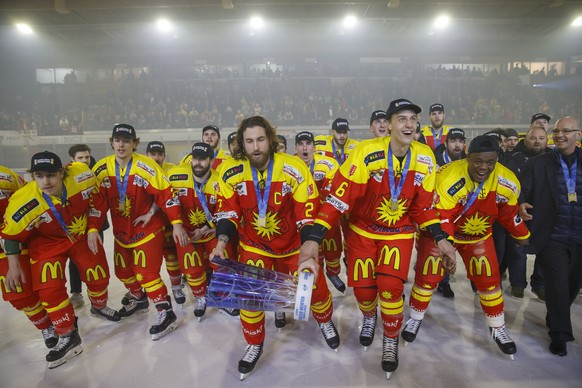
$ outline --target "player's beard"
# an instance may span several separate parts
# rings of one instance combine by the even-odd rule
[[[197,177],[199,178],[203,178],[208,172],[210,168],[210,164],[208,167],[204,168],[198,167],[200,166],[193,167],[193,174]]]
[[[266,167],[270,157],[270,155],[268,152],[264,153],[262,152],[257,153],[259,154],[255,154],[247,155],[247,156],[251,165],[251,166],[260,171],[264,170]]]

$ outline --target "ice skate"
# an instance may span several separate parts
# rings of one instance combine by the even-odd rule
[[[345,294],[346,288],[345,284],[338,275],[330,275],[326,273],[327,278],[328,278],[336,289],[343,294]]]
[[[112,309],[107,306],[101,309],[98,309],[92,306],[90,310],[91,315],[95,317],[110,321],[117,322],[121,320],[121,316],[120,313]]]
[[[176,322],[177,318],[173,310],[169,309],[162,309],[158,311],[158,319],[156,324],[152,325],[149,332],[152,336],[152,340],[156,341],[162,338],[177,328],[177,324]]]
[[[69,300],[74,309],[77,309],[84,305],[84,300],[82,294],[80,293],[73,292],[70,297]]]
[[[240,311],[239,309],[229,308],[220,308],[219,311],[221,313],[228,316],[233,317],[239,317],[240,313]]]
[[[499,327],[489,328],[492,337],[502,352],[507,355],[514,361],[514,355],[517,351],[516,344],[511,339],[508,335],[505,329],[505,325]]]
[[[129,294],[130,296],[127,303],[119,310],[119,314],[121,318],[128,317],[139,312],[146,312],[149,306],[149,302],[146,294],[140,299],[138,299],[131,294]],[[123,304],[123,299],[121,303]]]
[[[46,357],[49,369],[53,369],[65,363],[72,358],[80,354],[83,350],[80,343],[82,342],[77,329],[75,329],[67,335],[60,336],[58,342],[55,347],[50,350]]]
[[[401,334],[402,337],[405,341],[405,347],[410,343],[414,342],[419,330],[422,320],[418,320],[411,318],[409,318],[404,326],[404,328]]]
[[[327,344],[330,348],[336,351],[340,344],[340,338],[336,328],[331,318],[328,322],[324,323],[319,323],[319,326]]]
[[[281,312],[277,311],[275,313],[275,327],[279,329],[280,332],[282,328],[286,326],[286,317],[285,312]]]
[[[57,345],[59,337],[58,336],[55,332],[54,327],[52,325],[45,329],[42,329],[41,333],[43,337],[45,344],[48,349],[52,349],[53,348]]]
[[[184,285],[182,284],[178,284],[180,285],[172,286],[172,290],[175,302],[180,305],[184,304],[186,300],[186,296],[183,291]]]
[[[195,308],[194,311],[194,315],[197,319],[199,323],[200,322],[206,311],[207,304],[206,303],[206,298],[204,297],[199,297],[201,298],[196,298],[197,303]]]
[[[241,381],[245,379],[255,367],[258,361],[262,354],[263,350],[263,345],[262,343],[258,345],[247,345],[245,350],[245,354],[239,362],[238,366],[238,370],[240,373],[240,379]]]
[[[359,337],[360,344],[364,347],[364,351],[367,351],[368,347],[372,344],[374,338],[376,327],[377,316],[375,315],[372,317],[364,317]]]
[[[383,338],[382,364],[382,368],[386,373],[387,380],[391,375],[398,367],[398,337],[394,338],[390,338],[385,336]]]

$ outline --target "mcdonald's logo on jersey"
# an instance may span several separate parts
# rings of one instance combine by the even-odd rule
[[[1,275],[0,276],[0,288],[2,288],[4,293],[7,294],[9,294],[13,292],[6,284],[6,280],[5,276]],[[18,293],[22,292],[22,289],[20,285],[17,287],[16,293]]]
[[[255,259],[248,259],[245,264],[252,266],[263,268],[265,268],[265,264],[263,260],[261,259],[253,260]]]
[[[362,279],[366,279],[370,278],[370,274],[372,275],[372,279],[376,279],[375,272],[375,261],[371,258],[362,259],[358,258],[355,263],[354,268],[354,272],[353,276],[355,281]]]
[[[438,256],[436,257],[431,255],[427,258],[423,267],[423,269],[422,274],[426,276],[429,274],[436,275],[438,274],[440,268],[440,275],[444,275],[444,270],[441,265],[442,261],[442,258]]]
[[[41,272],[41,283],[45,283],[49,280],[62,279],[64,278],[63,269],[62,263],[60,262],[50,263],[52,262],[46,262],[43,266]],[[47,279],[47,274],[49,276]]]
[[[202,267],[202,260],[198,252],[194,251],[192,253],[188,252],[184,254],[183,260],[184,268],[187,269],[194,267]]]
[[[142,250],[138,250],[140,251],[134,251],[134,266],[137,266],[142,268],[146,268],[146,253]]]
[[[469,262],[469,272],[471,276],[481,276],[483,272],[483,267],[485,267],[485,273],[487,277],[490,277],[492,273],[490,264],[486,256],[480,256],[478,259],[476,256],[472,256]]]
[[[114,265],[124,269],[128,267],[127,266],[124,258],[122,254],[120,253],[115,253],[114,260]]]
[[[333,252],[338,250],[337,243],[334,238],[326,239],[324,238],[321,243],[322,250],[326,252]]]
[[[86,271],[86,275],[87,281],[96,281],[100,279],[104,279],[108,277],[107,276],[105,269],[100,265],[96,265],[95,268],[88,268]]]
[[[400,270],[400,258],[401,260],[400,253],[398,247],[391,248],[387,246],[384,246],[381,251],[380,256],[380,261],[385,265],[389,266],[393,263],[392,267],[396,270]]]

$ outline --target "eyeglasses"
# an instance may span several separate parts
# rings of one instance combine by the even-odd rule
[[[579,131],[579,129],[573,128],[556,128],[552,130],[552,133],[556,135],[562,134],[566,134],[574,132]]]

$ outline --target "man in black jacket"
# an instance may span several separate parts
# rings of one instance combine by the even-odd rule
[[[546,294],[546,323],[551,341],[549,351],[561,357],[567,355],[566,342],[574,340],[570,314],[570,307],[578,295],[582,282],[582,150],[575,144],[582,138],[577,119],[566,117],[557,121],[552,132],[552,138],[555,145],[555,151],[547,153],[529,161],[524,170],[521,181],[522,191],[520,198],[520,214],[527,223],[532,235],[531,244],[539,258],[544,275]]]

